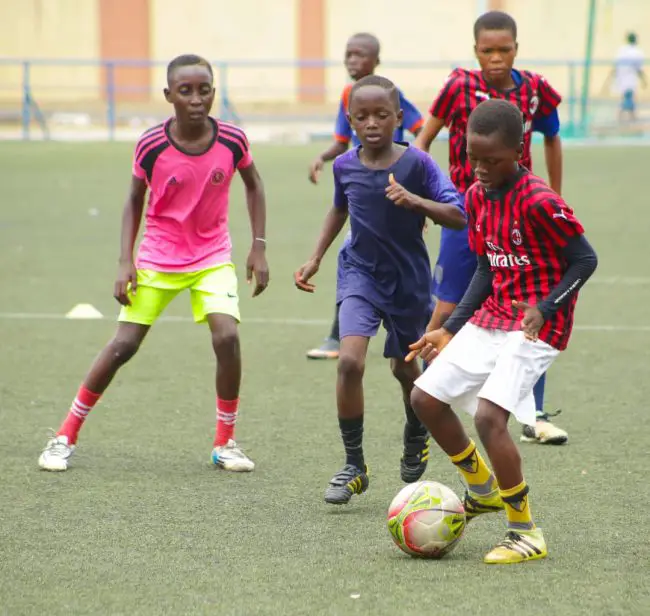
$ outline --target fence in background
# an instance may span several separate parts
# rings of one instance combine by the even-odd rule
[[[114,140],[137,132],[170,114],[162,93],[165,82],[165,63],[121,60],[101,62],[93,60],[15,58],[0,58],[0,136],[25,139],[42,138],[90,138]],[[288,126],[312,136],[329,132],[340,92],[345,82],[345,74],[340,62],[326,61],[303,62],[289,61],[228,61],[213,63],[216,90],[215,111],[223,118],[260,126]],[[587,74],[584,61],[520,60],[517,65],[541,73],[560,91],[564,99],[560,109],[564,135],[586,137],[615,122],[619,97],[603,86],[612,65],[612,60],[593,60],[589,66],[591,91],[582,93]],[[382,64],[381,72],[395,81],[405,93],[424,112],[451,69],[457,66],[475,66],[473,59],[463,62],[406,62]],[[321,71],[325,86],[302,86],[301,76],[310,71]]]

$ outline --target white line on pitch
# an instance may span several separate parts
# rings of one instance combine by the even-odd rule
[[[327,319],[279,318],[272,318],[244,317],[242,323],[245,327],[246,323],[285,326],[321,326],[330,325],[331,321]],[[592,325],[577,325],[573,328],[577,331],[610,332],[650,332],[650,325],[617,325],[596,324]],[[0,320],[69,320],[63,314],[51,313],[0,313]],[[180,316],[164,316],[159,319],[160,322],[177,323],[188,323],[193,322],[193,318]],[[116,318],[101,317],[90,321],[105,321],[115,320]]]

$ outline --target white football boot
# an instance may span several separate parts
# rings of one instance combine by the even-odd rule
[[[255,466],[254,462],[248,457],[243,452],[237,445],[235,441],[230,439],[226,445],[214,447],[211,458],[213,464],[222,469],[234,472],[250,472],[254,470]]]
[[[69,461],[75,450],[75,446],[68,443],[68,436],[53,436],[48,442],[45,448],[41,454],[38,461],[39,467],[44,470],[58,472],[67,471]]]

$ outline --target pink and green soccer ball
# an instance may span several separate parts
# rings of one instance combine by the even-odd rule
[[[405,486],[396,496],[391,503],[388,512],[388,528],[394,541],[399,548],[409,555],[427,558],[440,558],[454,549],[462,536],[466,525],[465,511],[459,498],[451,489],[440,483],[429,481],[422,481]]]

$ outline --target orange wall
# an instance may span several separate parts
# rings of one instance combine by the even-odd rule
[[[100,57],[105,60],[120,59],[148,59],[150,54],[150,33],[149,0],[99,0],[100,48]],[[113,74],[114,84],[117,89],[124,90],[118,92],[118,100],[122,101],[145,100],[149,98],[149,89],[151,78],[151,69],[147,67],[116,67]],[[106,93],[107,75],[106,70],[102,70],[102,85]]]
[[[297,47],[296,54],[298,60],[321,60],[326,57],[326,35],[325,28],[326,20],[327,0],[297,0]],[[319,103],[325,100],[326,73],[324,67],[299,67],[298,72],[299,102],[311,102]]]

